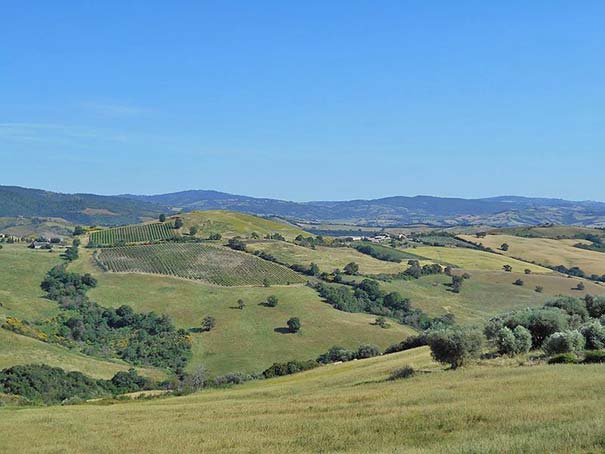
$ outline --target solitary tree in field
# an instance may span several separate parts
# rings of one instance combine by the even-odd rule
[[[197,226],[191,226],[189,230],[189,232],[191,236],[195,236],[198,232],[199,230]]]
[[[533,272],[529,269],[525,269],[524,272],[527,276],[528,275],[532,273]]]
[[[298,332],[301,328],[301,323],[298,317],[291,317],[287,322],[288,329],[290,333],[294,333]]]
[[[166,221],[166,217],[165,214],[160,214],[159,217],[159,221],[163,223],[164,222]]]
[[[216,323],[216,321],[214,317],[210,316],[206,316],[202,321],[201,327],[201,331],[206,332],[210,331],[215,327]]]
[[[354,262],[349,262],[344,268],[345,275],[346,274],[351,275],[354,275],[358,273],[359,271],[359,266]]]
[[[524,281],[521,279],[517,279],[513,284],[518,286],[522,286],[524,285]]]
[[[375,319],[375,324],[381,327],[382,328],[387,328],[390,326],[387,322],[386,318],[382,316],[380,316]]]
[[[428,343],[431,349],[432,355],[435,360],[450,365],[453,370],[462,366],[470,359],[478,357],[481,351],[482,341],[482,336],[480,332],[472,329],[452,328],[439,331],[433,331],[428,337]]]
[[[582,291],[585,290],[585,284],[583,282],[579,282],[576,287],[576,290]]]
[[[237,304],[239,309],[242,310],[245,308],[245,303],[243,299],[238,299]]]
[[[511,266],[507,264],[503,265],[503,270],[506,272],[512,272],[512,266]]]
[[[273,295],[272,295],[268,297],[266,301],[266,305],[270,307],[276,307],[279,301],[277,297]]]
[[[504,251],[508,251],[509,249],[509,245],[507,243],[503,243],[500,247],[501,250]]]
[[[545,289],[541,286],[536,286],[535,291],[538,293],[542,293],[544,290]]]
[[[250,235],[251,239],[259,239],[260,237],[258,233],[256,232],[252,232]]]
[[[177,218],[175,221],[174,226],[175,229],[179,229],[183,227],[183,222],[181,218]]]

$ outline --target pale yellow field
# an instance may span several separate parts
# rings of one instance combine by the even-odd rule
[[[379,260],[348,247],[319,247],[313,249],[279,241],[268,241],[266,242],[252,242],[247,245],[248,249],[253,251],[260,250],[270,253],[280,261],[289,264],[295,264],[308,265],[313,262],[317,264],[321,271],[331,272],[336,268],[343,269],[345,265],[351,262],[358,263],[360,274],[378,274],[382,273],[391,274],[395,274],[406,270],[408,266],[405,260],[400,263],[390,262]],[[412,253],[417,253],[417,249],[414,249]]]
[[[559,240],[543,238],[526,238],[507,235],[487,235],[487,237],[479,239],[473,236],[460,236],[467,240],[482,244],[495,250],[505,243],[510,245],[508,252],[498,251],[510,257],[515,257],[549,266],[563,265],[568,268],[576,266],[580,268],[588,274],[594,274],[601,275],[605,274],[605,253],[591,251],[573,247],[573,245],[583,241],[579,240]]]
[[[325,452],[386,453],[493,453],[600,452],[604,450],[605,404],[605,365],[518,366],[513,359],[508,364],[490,363],[453,371],[443,371],[431,362],[427,347],[382,357],[327,366],[300,374],[223,389],[204,391],[193,395],[148,401],[131,401],[107,405],[93,404],[46,408],[0,409],[1,450],[8,453],[78,453],[87,452],[110,453],[139,452],[152,453],[179,452],[287,453]],[[408,380],[387,381],[390,372],[408,363],[424,372]]]
[[[504,265],[511,265],[514,271],[522,272],[526,269],[530,269],[534,273],[551,273],[552,271],[546,268],[536,265],[500,255],[482,251],[464,248],[438,247],[420,247],[413,249],[414,253],[431,259],[439,263],[455,265],[461,268],[469,270],[476,270],[493,271],[502,270]]]

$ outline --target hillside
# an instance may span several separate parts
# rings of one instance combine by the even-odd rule
[[[183,452],[192,450],[242,452],[452,452],[601,452],[604,447],[602,428],[605,424],[604,406],[605,365],[500,367],[498,362],[444,372],[430,360],[428,349],[422,348],[391,355],[323,367],[296,375],[246,384],[232,388],[203,391],[189,396],[101,405],[95,404],[44,408],[0,409],[0,430],[3,435],[3,448],[14,453],[58,450],[68,453],[102,450],[106,452]],[[426,372],[406,380],[386,381],[391,371],[408,363]]]

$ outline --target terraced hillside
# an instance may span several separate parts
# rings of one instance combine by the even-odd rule
[[[288,240],[292,240],[299,235],[308,236],[309,234],[293,225],[246,214],[229,211],[217,210],[210,210],[208,211],[196,211],[185,213],[179,216],[182,220],[184,224],[184,230],[188,231],[190,227],[194,226],[199,229],[197,236],[206,237],[212,234],[219,234],[226,238],[230,238],[236,236],[249,237],[252,233],[256,233],[261,237],[272,234],[278,233]]]
[[[168,222],[160,223],[138,224],[108,229],[94,231],[90,235],[90,243],[94,245],[105,246],[112,246],[118,244],[138,243],[145,242],[163,240],[172,238],[176,236],[174,225]]]
[[[251,255],[216,246],[196,243],[166,243],[160,244],[118,247],[99,250],[95,255],[96,260],[103,269],[114,272],[146,273],[159,274],[203,281],[213,284],[226,286],[241,285],[286,284],[300,283],[304,282],[304,278],[286,267],[260,259]]]
[[[3,435],[3,448],[10,453],[59,451],[69,453],[97,451],[101,448],[105,452],[183,452],[193,450],[208,452],[399,452],[429,453],[434,452],[466,453],[473,452],[505,453],[516,452],[602,452],[605,447],[603,436],[605,395],[605,365],[502,367],[496,362],[453,371],[443,371],[430,360],[428,349],[420,348],[396,354],[322,367],[296,375],[246,384],[229,389],[208,390],[187,396],[107,405],[83,405],[44,408],[0,409],[0,431]],[[408,363],[425,372],[405,380],[389,381],[388,377],[396,369]]]
[[[293,264],[308,265],[313,262],[317,264],[321,271],[331,272],[336,268],[343,269],[350,261],[359,264],[359,272],[363,274],[378,274],[382,273],[395,274],[408,269],[407,260],[400,263],[379,260],[349,247],[325,247],[319,246],[314,249],[280,241],[248,242],[247,248],[252,251],[263,251],[272,255],[281,262],[291,265]],[[406,251],[406,256],[411,255]]]
[[[462,236],[467,240],[482,244],[493,249],[499,249],[504,242],[509,245],[508,250],[499,252],[509,257],[518,257],[528,261],[533,261],[548,266],[555,266],[562,265],[568,268],[578,267],[588,274],[605,275],[605,253],[577,248],[573,245],[582,241],[575,239],[563,239],[559,240],[546,238],[527,238],[510,235],[488,235],[484,238],[478,238],[471,236]]]

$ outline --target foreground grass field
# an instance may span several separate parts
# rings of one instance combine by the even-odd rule
[[[529,269],[535,273],[551,273],[552,271],[543,267],[511,258],[487,252],[465,248],[437,247],[419,247],[413,249],[413,253],[429,258],[444,265],[449,264],[468,270],[498,271],[503,269],[504,264],[512,266],[513,270],[521,272],[525,269]]]
[[[374,316],[338,311],[322,301],[314,290],[303,285],[262,287],[219,287],[186,280],[156,275],[102,273],[92,262],[90,250],[81,250],[81,258],[69,267],[72,271],[91,272],[98,280],[98,287],[88,292],[91,299],[104,306],[113,307],[128,304],[138,311],[168,314],[179,328],[198,328],[203,318],[209,315],[216,319],[216,328],[206,333],[193,332],[193,358],[189,366],[189,371],[201,364],[205,365],[213,376],[236,371],[259,372],[268,367],[274,362],[295,359],[311,359],[336,344],[355,349],[362,343],[372,343],[384,348],[403,339],[413,333],[412,329],[395,323],[388,329],[383,329],[373,324]],[[302,324],[302,332],[295,334],[285,334],[286,321],[293,316],[299,317]],[[271,295],[275,295],[279,301],[277,307],[272,308],[261,305]],[[241,297],[247,305],[242,311],[237,308],[237,302]]]
[[[31,338],[0,329],[0,369],[22,364],[45,364],[55,367],[60,367],[69,371],[79,371],[95,378],[110,379],[116,372],[128,370],[131,366],[122,361],[114,360],[104,360],[90,357],[57,345],[45,343]],[[148,368],[137,368],[139,373],[157,380],[165,378],[166,374],[160,370]]]
[[[526,238],[510,235],[488,235],[484,238],[478,238],[471,236],[462,236],[467,240],[482,244],[493,249],[498,249],[505,242],[511,247],[506,251],[499,251],[509,257],[518,257],[524,260],[536,262],[548,266],[554,266],[563,265],[569,268],[577,266],[587,273],[601,275],[605,274],[605,253],[586,250],[574,247],[573,245],[582,241],[571,239],[558,240],[546,238]]]
[[[388,452],[509,453],[546,452],[600,452],[604,451],[605,401],[605,365],[512,367],[476,366],[461,370],[443,372],[431,362],[426,347],[388,356],[322,367],[305,373],[261,382],[255,382],[225,390],[211,390],[184,397],[122,403],[106,406],[92,404],[67,407],[0,409],[0,429],[4,450],[11,453],[52,452],[146,452],[151,453],[174,452]],[[392,371],[406,363],[431,372],[395,382],[384,381]]]
[[[321,271],[331,272],[336,268],[343,269],[349,262],[356,262],[359,266],[359,272],[363,274],[378,274],[382,273],[395,274],[408,269],[407,260],[400,263],[383,261],[361,253],[352,248],[346,247],[323,247],[319,246],[314,249],[280,241],[261,241],[259,242],[249,242],[247,246],[249,250],[254,251],[258,250],[267,252],[282,262],[290,265],[297,264],[308,266],[312,262],[317,264]]]

